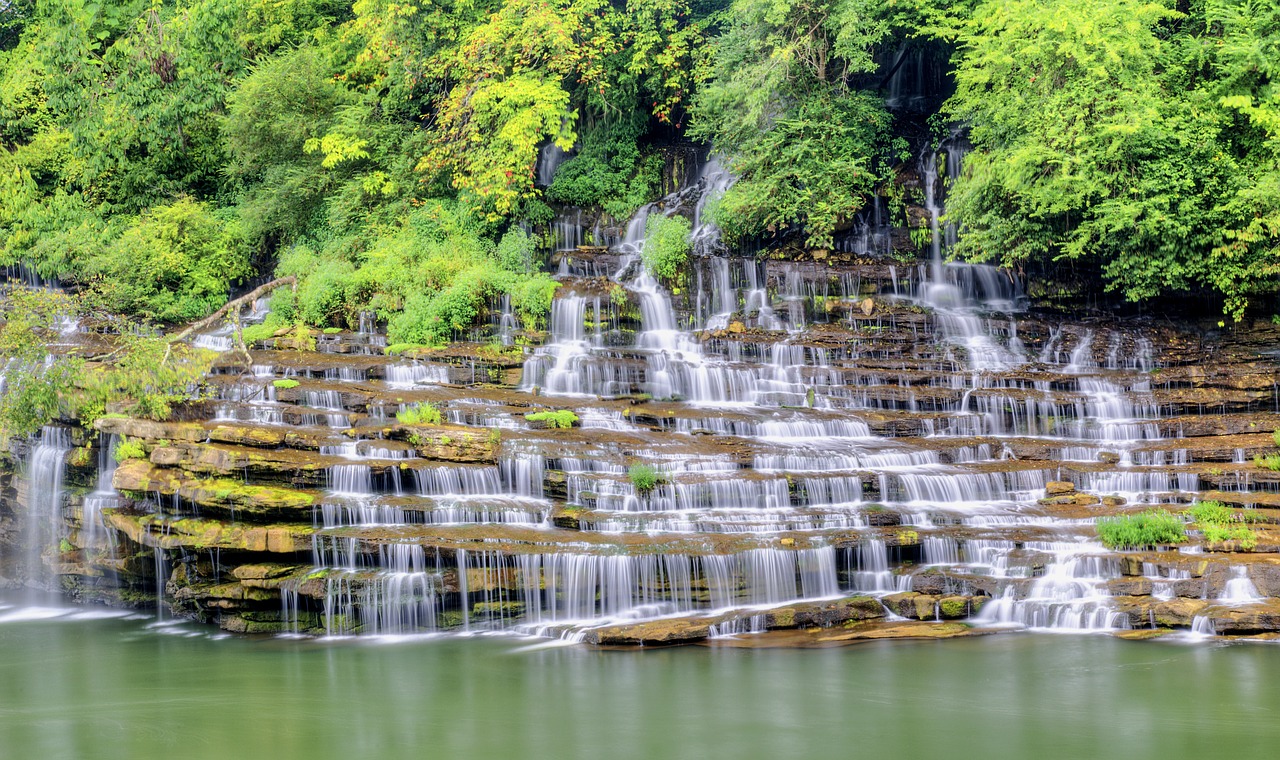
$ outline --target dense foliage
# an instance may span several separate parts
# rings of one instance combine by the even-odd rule
[[[913,152],[954,133],[972,145],[960,175],[948,178],[948,216],[961,230],[953,255],[1020,266],[1058,259],[1088,262],[1133,301],[1187,290],[1216,292],[1235,318],[1280,278],[1280,7],[1262,0],[921,0],[486,0],[480,3],[404,0],[12,0],[0,14],[0,262],[77,286],[96,307],[167,323],[188,321],[214,310],[238,284],[274,274],[300,274],[298,295],[276,304],[286,319],[321,327],[351,325],[361,311],[376,310],[400,343],[437,343],[466,334],[505,295],[534,327],[547,312],[554,284],[543,276],[537,234],[563,204],[589,208],[620,222],[662,192],[665,145],[686,140],[709,142],[738,180],[709,210],[730,242],[783,236],[827,247],[877,195],[890,198],[900,224],[913,197]],[[912,110],[886,101],[905,61],[923,50],[949,63],[948,79]],[[553,179],[539,178],[539,156],[566,153]]]
[[[103,415],[120,413],[154,419],[168,418],[174,403],[198,396],[204,378],[212,363],[213,354],[161,336],[126,320],[95,312],[85,299],[48,290],[16,288],[7,293],[0,331],[0,353],[9,358],[0,392],[0,443],[32,434],[55,419],[77,419],[87,427]],[[78,316],[95,320],[111,349],[90,359],[69,346],[59,345],[62,329]]]

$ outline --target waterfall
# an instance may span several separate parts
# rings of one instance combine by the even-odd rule
[[[1225,605],[1245,605],[1264,601],[1249,577],[1246,567],[1235,567],[1232,571],[1234,576],[1225,583],[1222,599],[1218,600]]]
[[[980,625],[1013,625],[1037,628],[1072,631],[1088,631],[1111,630],[1128,627],[1127,617],[1112,608],[1105,584],[1109,580],[1120,577],[1119,562],[1114,558],[1090,555],[1096,548],[1059,544],[1048,544],[1035,547],[1053,554],[1053,560],[1046,564],[1042,575],[1032,582],[1024,596],[1019,596],[1017,584],[1009,583],[1001,596],[987,603],[973,621]]]
[[[553,142],[548,142],[540,148],[536,171],[537,185],[544,188],[550,186],[559,167],[569,158],[570,154]]]
[[[99,444],[98,465],[98,476],[95,490],[84,497],[81,520],[81,532],[84,545],[87,549],[96,546],[101,538],[102,525],[102,510],[116,506],[118,499],[112,483],[117,464],[114,455],[115,449],[119,442],[119,435],[111,434],[103,437]]]
[[[31,590],[40,589],[48,578],[44,568],[43,554],[60,552],[59,543],[66,535],[66,525],[63,512],[63,495],[66,458],[72,447],[70,432],[67,428],[49,425],[43,428],[38,439],[31,448],[26,465],[27,474],[28,502],[27,529],[24,537],[26,582]]]

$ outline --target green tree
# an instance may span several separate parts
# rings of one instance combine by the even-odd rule
[[[902,149],[889,135],[891,119],[876,96],[854,89],[855,76],[876,69],[871,50],[888,35],[889,27],[877,3],[863,1],[781,3],[770,0],[735,0],[728,12],[730,25],[714,42],[714,57],[708,79],[694,98],[691,137],[711,141],[740,179],[728,192],[715,215],[730,239],[794,229],[803,229],[809,245],[828,245],[833,232],[863,207],[869,194],[886,175],[887,160]]]

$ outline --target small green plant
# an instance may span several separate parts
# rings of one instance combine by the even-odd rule
[[[549,428],[558,429],[565,429],[573,427],[579,420],[578,415],[570,410],[545,410],[525,414],[525,418],[531,422],[544,422]]]
[[[633,486],[638,493],[643,494],[649,493],[659,485],[665,482],[665,477],[653,466],[646,464],[638,463],[631,466],[628,471],[628,476]]]
[[[133,439],[123,438],[117,445],[113,453],[113,457],[118,464],[128,459],[142,459],[146,458],[146,453],[141,443]]]
[[[273,380],[273,386],[278,389],[290,389],[298,387],[300,383],[297,380],[289,378],[282,379]]]
[[[1254,548],[1257,542],[1256,534],[1246,525],[1241,524],[1244,519],[1220,502],[1214,501],[1202,501],[1193,505],[1187,512],[1199,527],[1206,541],[1212,543],[1220,543],[1228,541],[1238,541],[1241,547],[1247,550]]]
[[[1096,529],[1103,544],[1111,549],[1135,549],[1180,543],[1185,539],[1184,522],[1179,516],[1166,510],[1154,509],[1138,514],[1104,518],[1097,520]]]
[[[1235,517],[1233,512],[1219,501],[1201,501],[1191,506],[1186,512],[1194,522],[1202,526],[1209,524],[1224,524],[1234,521]]]
[[[311,331],[305,323],[301,322],[297,322],[288,336],[292,343],[292,349],[299,351],[314,351],[316,347],[316,340]]]
[[[276,332],[280,329],[280,325],[272,322],[263,322],[265,323],[245,326],[242,330],[241,335],[246,345],[251,346],[258,342],[270,339],[274,337]]]
[[[1214,524],[1202,524],[1201,530],[1206,541],[1212,543],[1221,543],[1229,541],[1237,541],[1242,548],[1249,550],[1256,546],[1257,540],[1256,534],[1247,526],[1238,524],[1234,525]]]
[[[59,551],[64,554],[74,551],[74,547],[71,543],[67,538],[62,538],[59,543]]]
[[[1276,446],[1280,448],[1280,429],[1276,429],[1278,430],[1273,431],[1273,440]]]
[[[1256,466],[1273,471],[1280,471],[1280,453],[1265,455],[1255,455],[1254,462]]]
[[[396,417],[399,422],[406,425],[440,425],[442,419],[440,411],[428,402],[421,402],[412,405],[397,413]]]
[[[419,344],[409,343],[397,343],[386,346],[385,351],[386,355],[399,355],[414,351],[425,347]]]
[[[628,295],[626,290],[621,285],[613,284],[609,290],[610,301],[613,306],[619,308],[625,306],[628,301]]]

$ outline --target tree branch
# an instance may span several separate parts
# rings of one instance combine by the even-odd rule
[[[284,285],[289,284],[296,288],[296,276],[290,275],[267,283],[240,297],[232,300],[212,314],[190,325],[185,329],[169,338],[170,342],[183,341],[215,324],[234,308],[237,312],[247,304]]]

